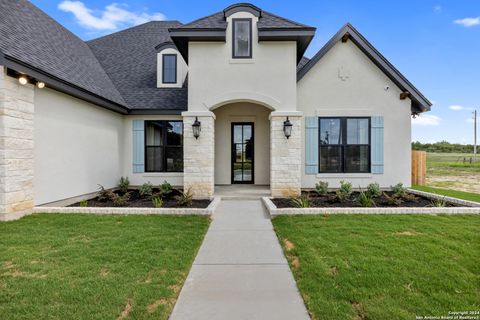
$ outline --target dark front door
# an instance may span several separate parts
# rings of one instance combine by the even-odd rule
[[[231,179],[233,184],[254,184],[254,127],[253,123],[232,123],[232,165],[231,167],[232,175]]]

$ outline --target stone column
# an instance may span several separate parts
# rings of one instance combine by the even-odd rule
[[[195,198],[200,199],[211,198],[214,193],[214,170],[215,154],[214,147],[215,143],[214,128],[215,115],[211,112],[182,112],[184,127],[184,190],[191,190]],[[199,138],[195,139],[193,135],[192,125],[197,117],[201,124],[201,130]]]
[[[0,65],[0,220],[9,220],[17,218],[29,213],[34,206],[33,184],[34,156],[34,86],[30,84],[20,85],[17,79],[7,76],[5,68]]]
[[[273,197],[295,197],[300,195],[301,191],[301,184],[302,130],[301,122],[303,118],[301,112],[272,112],[270,116],[271,128],[271,191]],[[292,124],[292,136],[288,139],[284,136],[283,126],[287,116]]]

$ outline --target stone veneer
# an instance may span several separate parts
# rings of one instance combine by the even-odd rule
[[[195,198],[199,199],[204,198],[211,198],[214,193],[214,170],[215,156],[214,147],[215,143],[214,128],[215,117],[213,113],[209,112],[182,112],[184,127],[184,190],[191,190]],[[197,140],[193,136],[192,125],[197,116],[201,124],[201,129],[200,136]]]
[[[6,75],[5,67],[0,66],[0,220],[9,220],[30,212],[34,206],[33,183],[33,178],[34,136],[34,86],[30,84],[24,85],[20,85],[16,79]]]
[[[273,112],[270,116],[271,126],[271,174],[270,178],[271,182],[271,193],[273,197],[292,197],[299,196],[301,192],[302,142],[302,129],[301,122],[303,118],[298,112],[286,113]],[[288,140],[284,134],[283,128],[287,115],[292,125],[292,134]]]

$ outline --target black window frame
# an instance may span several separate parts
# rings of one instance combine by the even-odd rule
[[[236,18],[232,19],[232,59],[251,59],[253,55],[252,56],[253,46],[253,26],[252,19],[250,18]],[[249,55],[247,56],[237,56],[235,53],[235,47],[236,49],[235,42],[235,36],[236,28],[235,23],[238,21],[248,21],[249,23]]]
[[[184,162],[184,148],[183,144],[184,130],[183,120],[146,120],[144,126],[145,124],[144,137],[144,144],[145,148],[144,153],[145,160],[144,167],[144,172],[149,173],[180,173],[184,172],[184,167],[182,164],[182,171],[167,171],[167,148],[182,148],[182,162]],[[162,171],[152,170],[148,170],[148,159],[147,154],[149,148],[159,148],[163,149],[163,160],[162,158],[163,169]],[[147,145],[147,127],[149,123],[162,123],[162,145]],[[180,145],[167,145],[168,138],[167,140],[168,122],[177,122],[182,124],[182,140]]]
[[[162,84],[177,84],[178,60],[177,54],[171,53],[169,54],[162,54]],[[166,81],[165,76],[165,58],[168,57],[174,57],[175,59],[174,81],[170,82],[171,81]]]
[[[318,120],[318,174],[344,174],[357,173],[366,174],[371,173],[371,117],[362,116],[344,117],[336,117],[333,116],[329,117],[319,117]],[[346,165],[347,159],[345,149],[349,146],[368,146],[368,171],[346,171]],[[364,119],[368,120],[368,144],[348,144],[347,123],[349,119]],[[342,138],[342,144],[335,144],[321,145],[321,120],[334,120],[340,120],[340,127]],[[321,171],[321,155],[322,147],[339,147],[341,150],[341,171]]]

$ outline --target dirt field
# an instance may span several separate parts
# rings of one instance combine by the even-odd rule
[[[478,156],[476,163],[470,163],[471,154],[447,153],[427,153],[427,185],[433,187],[458,190],[476,193],[480,193],[480,156]]]

